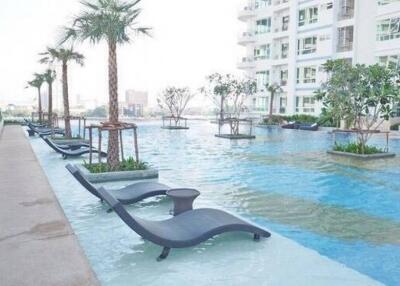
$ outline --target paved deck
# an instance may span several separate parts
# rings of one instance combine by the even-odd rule
[[[95,285],[99,284],[78,241],[57,200],[40,165],[35,156],[29,143],[20,126],[6,126],[0,136],[0,277],[0,286],[15,285]]]

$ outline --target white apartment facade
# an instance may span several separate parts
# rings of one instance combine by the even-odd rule
[[[247,30],[239,35],[238,43],[245,47],[246,55],[238,62],[238,68],[243,70],[251,77],[257,80],[258,92],[248,101],[248,106],[253,114],[267,114],[269,107],[269,96],[264,87],[266,83],[278,83],[282,88],[282,92],[274,98],[273,113],[282,115],[303,114],[318,115],[321,111],[321,103],[314,101],[314,92],[327,77],[321,66],[329,59],[343,58],[355,63],[372,64],[378,62],[384,64],[400,62],[400,0],[250,0],[239,12],[238,18],[246,23]]]

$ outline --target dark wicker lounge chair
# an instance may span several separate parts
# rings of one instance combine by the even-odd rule
[[[303,124],[299,126],[300,131],[301,130],[310,131],[318,131],[319,127],[320,126],[316,123],[312,124]]]
[[[65,150],[77,150],[81,148],[88,148],[91,146],[87,143],[80,142],[65,144],[59,144],[55,142],[49,138],[47,139],[50,141],[59,148]],[[42,135],[40,136],[46,143],[47,144],[49,144],[46,140],[44,140],[44,137],[47,137]],[[48,146],[52,147],[50,145]]]
[[[288,122],[290,123],[280,126],[284,129],[298,129],[299,127],[299,123],[297,122]]]
[[[30,123],[27,125],[29,129],[27,130],[29,134],[29,136],[33,136],[35,133],[39,135],[40,136],[48,136],[53,134],[64,135],[65,135],[65,133],[64,129],[58,128],[54,128],[53,130],[50,128],[39,128],[34,126]]]
[[[168,255],[171,248],[182,248],[191,247],[201,243],[217,235],[227,232],[248,232],[254,234],[254,240],[258,241],[261,237],[270,237],[271,234],[265,230],[228,213],[217,209],[200,209],[190,210],[169,219],[162,221],[150,221],[136,217],[128,213],[121,203],[113,196],[103,188],[99,188],[98,193],[110,206],[116,213],[129,227],[143,238],[163,247],[162,252],[157,260],[159,261],[165,259]]]
[[[48,138],[44,136],[41,136],[52,149],[58,153],[61,154],[64,159],[68,158],[69,157],[78,157],[90,153],[90,148],[82,148],[75,150],[69,150],[61,149]],[[92,149],[91,153],[98,153],[100,152],[96,149]],[[107,155],[107,153],[103,152],[101,152],[100,156],[106,157]]]
[[[106,190],[111,194],[119,201],[123,204],[132,204],[147,198],[156,196],[161,195],[165,195],[170,188],[169,186],[155,182],[140,182],[132,184],[120,189],[114,190]],[[87,180],[80,171],[80,170],[70,164],[67,164],[66,167],[70,173],[74,176],[77,181],[91,193],[98,198],[103,201],[103,198],[96,187]]]

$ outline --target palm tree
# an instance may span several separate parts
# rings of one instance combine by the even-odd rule
[[[73,51],[73,48],[66,49],[64,48],[49,48],[48,46],[46,52],[39,54],[45,56],[39,61],[42,63],[53,63],[54,61],[58,61],[62,63],[62,76],[63,98],[64,111],[65,129],[65,134],[67,138],[72,138],[71,126],[70,121],[69,103],[68,86],[68,62],[74,61],[82,66],[83,64],[84,56],[81,54]]]
[[[44,82],[44,78],[42,74],[35,73],[33,76],[34,76],[33,80],[27,82],[28,86],[26,87],[32,87],[37,88],[38,92],[38,106],[39,122],[42,123],[42,116],[43,112],[42,111],[41,92],[41,88]]]
[[[271,121],[273,114],[273,106],[274,98],[277,93],[282,92],[282,89],[280,85],[276,83],[271,84],[267,83],[265,86],[267,91],[270,93],[269,110],[269,118]]]
[[[52,108],[52,89],[53,83],[56,77],[56,73],[55,71],[51,69],[47,69],[43,75],[44,80],[48,85],[48,123],[51,129],[52,126],[53,128],[53,124],[52,117],[53,119]]]
[[[66,28],[65,36],[62,42],[69,40],[77,40],[83,42],[88,40],[93,43],[97,43],[104,40],[108,43],[108,68],[109,102],[109,120],[111,124],[117,124],[119,119],[118,108],[118,78],[117,55],[117,44],[129,43],[131,39],[129,31],[133,31],[135,35],[144,34],[149,35],[149,28],[142,27],[138,27],[137,18],[142,10],[136,7],[140,0],[123,2],[119,0],[94,0],[90,2],[86,1],[81,2],[85,9],[82,13],[73,19],[73,23],[71,27]],[[110,131],[108,143],[108,165],[109,169],[114,170],[119,166],[119,148],[118,131]]]

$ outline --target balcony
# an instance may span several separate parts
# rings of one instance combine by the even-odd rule
[[[251,69],[255,68],[255,62],[253,57],[243,57],[236,66],[240,69]]]
[[[239,20],[244,21],[246,21],[256,16],[256,9],[254,4],[249,4],[244,7],[244,8],[239,11],[239,15],[238,16]]]
[[[244,33],[240,33],[238,37],[238,44],[243,45],[245,45],[253,43],[256,41],[255,38],[255,34],[252,32],[242,32]]]

